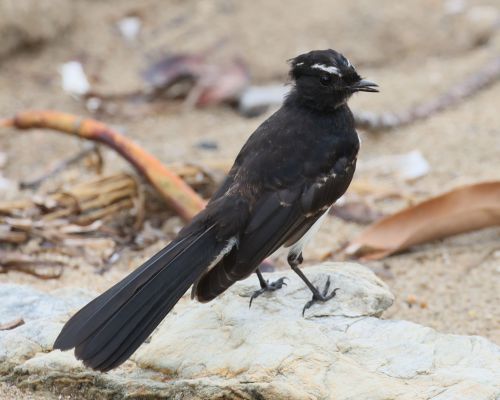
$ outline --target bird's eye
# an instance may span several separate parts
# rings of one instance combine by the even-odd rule
[[[325,86],[327,86],[331,83],[332,79],[331,76],[327,75],[322,75],[324,76],[320,76],[320,83]]]

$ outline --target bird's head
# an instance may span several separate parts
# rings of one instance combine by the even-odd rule
[[[331,49],[326,50],[317,50],[302,54],[288,61],[291,65],[290,75],[295,84],[295,92],[299,100],[311,107],[321,110],[327,110],[334,109],[345,103],[352,94],[359,91],[370,92],[378,92],[376,84],[370,81],[362,79],[348,59],[341,54]]]

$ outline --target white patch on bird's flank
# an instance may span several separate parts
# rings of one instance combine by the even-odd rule
[[[219,263],[224,256],[230,252],[233,248],[239,244],[239,239],[235,237],[231,237],[228,241],[226,245],[221,251],[214,259],[207,268],[206,272],[210,271],[213,267]],[[199,280],[198,280],[193,284],[191,292],[191,299],[194,299],[197,285]]]
[[[316,69],[318,69],[328,73],[336,75],[341,76],[339,69],[333,66],[329,66],[322,64],[317,63],[312,65],[311,68]]]
[[[299,66],[300,66],[304,64],[304,62],[299,62],[301,63],[297,63],[294,65]]]
[[[207,270],[208,271],[212,268],[227,254],[238,244],[238,239],[235,237],[231,237],[228,241],[226,245],[221,251],[215,258],[208,267]]]
[[[300,239],[290,247],[289,256],[297,257],[302,251],[306,244],[309,243],[318,231],[325,218],[330,208],[329,206],[322,216],[318,218],[318,219]]]
[[[362,144],[362,140],[360,135],[359,132],[356,131],[356,132],[360,146]]]

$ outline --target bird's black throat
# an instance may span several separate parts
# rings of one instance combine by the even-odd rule
[[[341,107],[346,106],[348,100],[352,94],[346,90],[338,92],[334,94],[327,94],[302,92],[301,90],[293,86],[284,103],[289,105],[293,103],[314,111],[322,113],[332,113]]]

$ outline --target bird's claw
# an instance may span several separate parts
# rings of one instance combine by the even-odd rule
[[[258,297],[262,294],[268,291],[275,291],[282,288],[282,287],[287,285],[285,281],[288,277],[283,277],[273,282],[269,283],[269,281],[266,281],[266,285],[264,286],[260,289],[255,291],[250,298],[249,307],[250,308],[254,299]]]
[[[311,300],[306,303],[304,307],[302,312],[302,316],[304,316],[306,310],[310,308],[313,304],[320,302],[325,302],[335,297],[336,293],[339,289],[340,288],[335,288],[329,295],[328,292],[331,283],[330,281],[330,277],[328,277],[327,281],[324,288],[322,292],[320,293],[318,289],[316,293],[313,293],[313,296]]]

